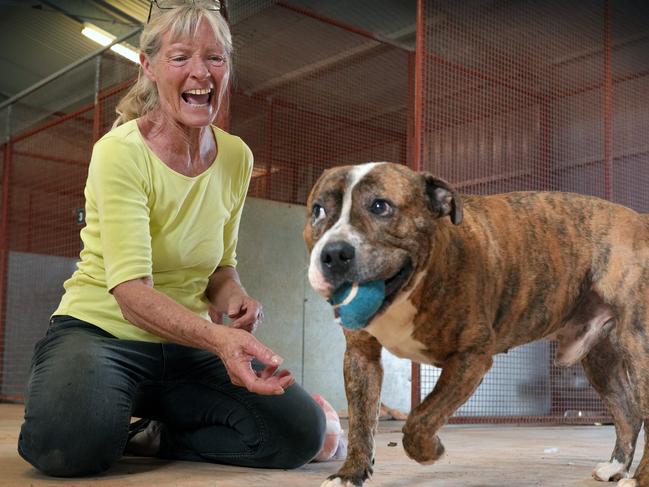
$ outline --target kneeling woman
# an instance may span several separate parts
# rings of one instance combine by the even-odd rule
[[[42,472],[54,476],[89,476],[106,470],[126,452],[154,455],[161,458],[216,462],[250,467],[295,468],[311,460],[323,445],[325,426],[324,412],[287,371],[277,370],[282,359],[252,336],[262,317],[262,306],[243,289],[237,273],[235,249],[241,212],[252,171],[252,154],[242,140],[213,126],[230,73],[231,35],[220,13],[193,4],[157,12],[141,35],[141,77],[118,106],[119,117],[113,129],[94,145],[85,192],[87,223],[81,234],[84,246],[77,269],[64,286],[66,291],[45,335],[36,346],[26,397],[25,419],[18,444],[20,455]],[[130,424],[131,416],[146,418],[135,432]],[[231,327],[220,324],[225,313],[233,320]]]

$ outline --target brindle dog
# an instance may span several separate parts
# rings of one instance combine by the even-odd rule
[[[646,218],[625,207],[592,197],[564,193],[524,192],[487,196],[460,195],[450,184],[429,174],[416,172],[390,162],[333,168],[322,175],[310,193],[304,237],[311,254],[309,277],[312,286],[326,298],[343,283],[386,279],[386,298],[381,308],[363,330],[345,330],[344,378],[350,416],[348,456],[341,469],[322,486],[359,486],[371,476],[382,378],[381,353],[382,346],[399,356],[443,368],[434,390],[410,414],[403,428],[403,446],[408,456],[422,464],[435,462],[445,450],[436,432],[473,393],[492,364],[494,355],[540,338],[558,339],[557,363],[566,367],[580,361],[593,387],[599,392],[614,418],[617,439],[610,461],[596,465],[593,476],[600,481],[620,480],[617,487],[649,487],[649,441],[633,478],[627,478],[639,430],[649,417],[649,223]]]

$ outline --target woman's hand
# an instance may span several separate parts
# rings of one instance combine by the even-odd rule
[[[216,323],[223,323],[222,317],[224,313],[232,320],[231,327],[254,333],[257,327],[263,320],[263,313],[261,303],[249,296],[241,284],[237,271],[232,266],[218,267],[210,277],[206,293],[207,298],[211,304],[210,317]]]
[[[230,327],[244,330],[254,334],[257,328],[263,322],[263,312],[261,303],[247,295],[235,295],[230,298],[227,314],[232,321]]]
[[[283,359],[256,339],[252,334],[244,330],[211,323],[174,301],[164,294],[154,289],[150,277],[123,282],[114,288],[113,293],[126,319],[132,323],[154,334],[173,342],[209,351],[218,355],[224,363],[232,383],[246,388],[252,392],[269,395],[280,394],[295,381],[290,372],[285,370],[277,371]],[[246,309],[242,316],[247,316],[253,309],[258,311],[262,308],[253,298],[239,300],[232,300],[233,304],[240,301],[241,305],[232,306],[238,310]],[[267,367],[260,371],[254,371],[250,363],[254,358]]]
[[[251,333],[240,329],[229,328],[225,339],[219,348],[218,353],[226,368],[229,376],[233,384],[244,387],[250,391],[260,394],[269,395],[283,394],[286,388],[293,384],[295,380],[291,373],[286,370],[277,371],[283,360],[270,349],[257,340]],[[251,361],[255,358],[267,367],[260,371],[252,370]]]

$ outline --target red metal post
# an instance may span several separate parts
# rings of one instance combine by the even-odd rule
[[[414,118],[413,157],[412,168],[419,171],[423,169],[422,152],[423,131],[424,123],[423,119],[424,105],[424,76],[426,48],[425,43],[425,24],[424,17],[425,13],[424,0],[417,0],[416,25],[416,41],[415,56],[414,79],[414,105],[413,110]]]
[[[548,102],[545,101],[540,104],[539,114],[540,124],[540,166],[541,190],[547,191],[551,190],[551,150],[551,132],[550,107]]]
[[[604,87],[603,94],[604,108],[603,112],[604,118],[603,163],[604,161],[604,194],[606,199],[612,200],[613,196],[613,121],[613,113],[614,109],[613,102],[612,51],[611,12],[610,0],[604,0]]]
[[[424,124],[424,76],[426,48],[425,41],[425,13],[424,0],[417,0],[416,25],[416,43],[414,69],[414,84],[412,101],[414,104],[412,111],[414,117],[412,142],[413,146],[411,151],[412,157],[412,163],[411,168],[419,171],[423,169],[422,152],[422,148]],[[415,362],[411,362],[411,410],[420,404],[421,389],[420,378],[420,364]]]
[[[407,166],[411,168],[415,167],[414,163],[415,151],[415,104],[414,100],[415,82],[415,53],[408,53],[408,79],[406,104],[407,112],[406,128],[405,155],[404,159]]]
[[[101,102],[97,96],[94,107],[93,126],[93,143],[99,140],[101,136],[101,123],[102,111]]]
[[[266,199],[270,199],[271,184],[273,156],[273,129],[274,107],[273,99],[271,99],[268,104],[268,114],[266,128],[266,149],[265,153],[266,161],[266,172],[264,184],[264,196]]]
[[[29,189],[28,194],[28,206],[27,229],[27,252],[32,252],[32,248],[33,230],[34,222],[33,218],[34,214],[33,207],[33,191]]]
[[[4,162],[2,184],[2,200],[0,224],[0,386],[2,383],[2,373],[3,369],[5,340],[7,292],[8,264],[10,241],[9,237],[10,197],[10,187],[12,167],[11,160],[11,148],[12,144],[10,140],[4,145]]]
[[[95,82],[94,112],[93,117],[93,139],[92,137],[93,144],[98,141],[101,135],[101,119],[102,115],[100,93],[101,64],[102,57],[98,56],[96,59]]]

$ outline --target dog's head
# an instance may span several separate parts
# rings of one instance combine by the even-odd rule
[[[384,280],[386,297],[379,314],[403,291],[413,284],[413,278],[426,264],[431,248],[432,237],[441,219],[448,216],[455,225],[462,221],[462,204],[459,195],[448,183],[429,174],[415,172],[402,165],[390,163],[369,163],[364,165],[337,167],[326,171],[317,181],[310,194],[307,205],[308,216],[304,231],[304,237],[311,255],[308,275],[312,287],[327,299],[344,283]]]

